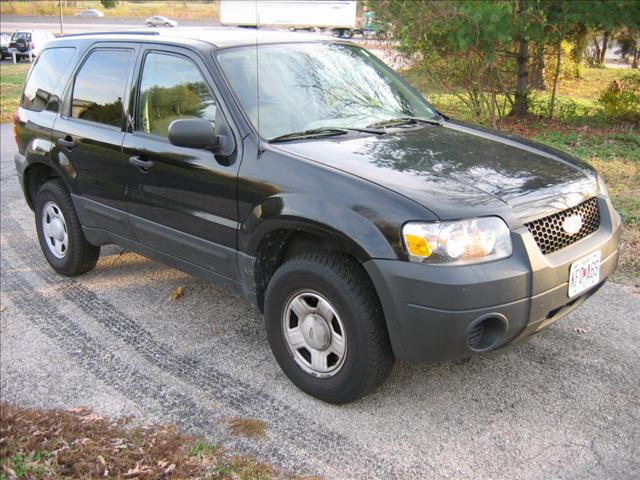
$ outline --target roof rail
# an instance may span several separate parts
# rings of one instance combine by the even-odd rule
[[[66,34],[62,36],[63,38],[81,36],[104,35],[117,35],[122,34],[145,35],[149,35],[151,36],[156,35],[160,35],[160,32],[156,31],[141,31],[124,30],[120,31],[112,31],[90,32],[78,33],[70,34]]]

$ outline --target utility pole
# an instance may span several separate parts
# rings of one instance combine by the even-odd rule
[[[64,33],[63,20],[63,4],[62,0],[59,0],[59,13],[60,31],[60,35],[63,35]]]

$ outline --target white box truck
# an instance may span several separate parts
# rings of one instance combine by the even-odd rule
[[[335,35],[349,37],[359,30],[357,26],[357,0],[267,0],[220,0],[220,23],[224,25],[249,27],[264,26],[285,26],[291,29],[300,29],[319,28],[332,30]]]

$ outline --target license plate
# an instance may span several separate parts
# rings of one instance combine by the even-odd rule
[[[597,251],[588,256],[578,260],[571,265],[569,277],[569,283],[568,296],[572,297],[584,291],[597,284],[600,279],[600,268],[601,252]]]

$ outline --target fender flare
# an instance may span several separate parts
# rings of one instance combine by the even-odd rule
[[[368,210],[358,211],[337,203],[296,193],[283,193],[268,198],[254,208],[240,225],[238,241],[239,250],[254,257],[262,240],[268,234],[279,229],[323,232],[330,235],[336,235],[349,242],[362,252],[363,260],[374,258],[398,259],[390,242],[379,227],[365,213],[376,213]]]

